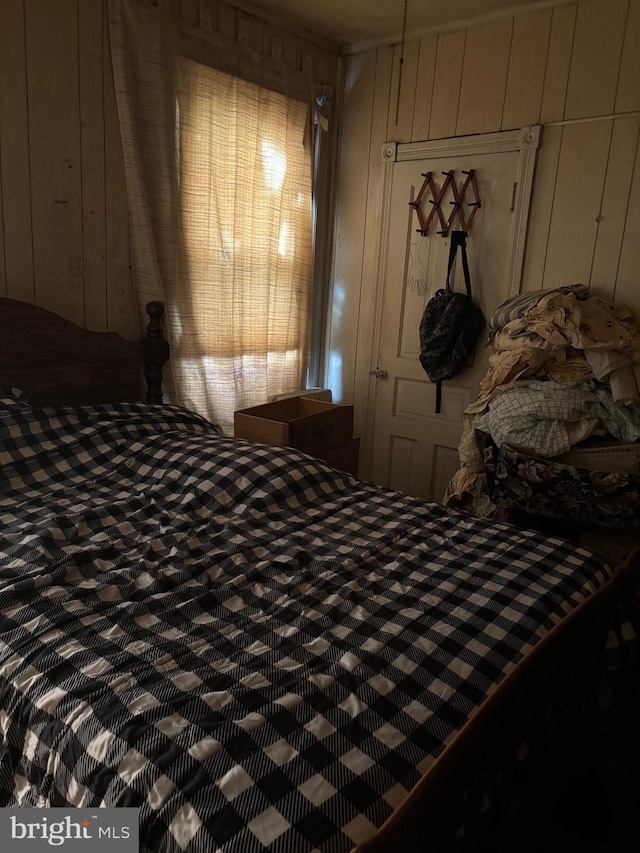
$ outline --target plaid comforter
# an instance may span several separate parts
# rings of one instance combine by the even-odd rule
[[[469,716],[529,649],[609,576],[603,563],[563,541],[483,521],[358,481],[295,451],[248,444],[221,436],[209,423],[179,408],[130,405],[36,410],[5,393],[0,408],[0,729],[3,734],[0,787],[3,806],[138,806],[143,847],[157,851],[346,851],[371,836],[409,792]]]

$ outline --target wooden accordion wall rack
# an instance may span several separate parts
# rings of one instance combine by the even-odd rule
[[[408,204],[415,209],[420,227],[416,230],[423,236],[427,236],[429,229],[436,216],[441,228],[436,232],[446,237],[457,219],[459,224],[459,229],[468,233],[471,228],[474,219],[481,206],[475,170],[461,170],[466,177],[459,188],[457,184],[454,169],[441,173],[446,177],[438,191],[435,185],[432,172],[422,173],[423,183],[415,199]],[[452,208],[447,217],[443,211],[446,196],[449,190],[454,199],[447,202]],[[423,207],[424,202],[430,204],[431,208],[426,216]],[[465,207],[471,208],[469,215],[465,215]],[[465,198],[473,196],[473,201],[465,201]]]

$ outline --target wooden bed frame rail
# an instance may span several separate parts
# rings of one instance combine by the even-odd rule
[[[358,845],[350,853],[387,853],[391,850],[440,852],[447,849],[455,833],[457,808],[468,790],[490,777],[487,768],[500,769],[495,762],[495,751],[505,745],[520,745],[526,717],[538,703],[553,695],[577,663],[590,653],[603,654],[607,626],[617,601],[624,600],[629,575],[638,571],[638,566],[619,567],[601,587],[550,631],[499,685],[494,692],[451,740],[407,798],[371,839]],[[511,849],[491,844],[485,848],[483,839],[471,839],[459,849],[478,851]],[[506,825],[510,816],[505,813],[501,818]]]

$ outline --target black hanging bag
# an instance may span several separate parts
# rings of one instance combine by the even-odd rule
[[[420,362],[432,382],[436,383],[436,414],[441,411],[441,382],[455,376],[465,367],[485,324],[485,319],[481,310],[472,300],[470,278],[466,248],[466,231],[452,231],[445,289],[438,290],[426,305],[420,325]],[[460,247],[466,290],[466,294],[453,292],[450,286],[450,275],[458,247]]]

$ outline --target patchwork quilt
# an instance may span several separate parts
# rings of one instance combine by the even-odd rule
[[[37,410],[5,391],[0,402],[0,806],[126,806],[139,808],[143,850],[242,853],[254,851],[348,851],[375,834],[473,713],[540,639],[607,580],[609,569],[595,557],[565,541],[482,520],[360,481],[293,450],[251,444],[223,436],[204,419],[173,406],[123,405]]]

